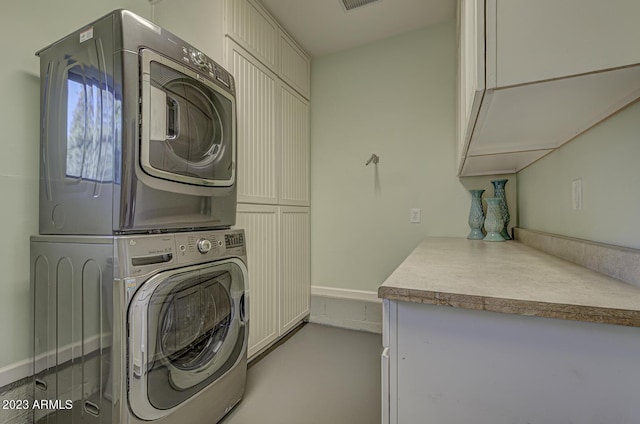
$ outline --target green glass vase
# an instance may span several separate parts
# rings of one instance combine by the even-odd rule
[[[507,202],[506,197],[505,186],[509,179],[499,179],[491,181],[494,187],[494,197],[500,199],[500,208],[503,221],[503,227],[500,231],[502,236],[506,241],[511,239],[508,232],[508,225],[510,221],[510,216]]]
[[[501,234],[504,224],[500,205],[501,199],[497,198],[488,198],[484,200],[487,202],[487,212],[484,225],[487,233],[483,240],[492,242],[505,241],[504,237]]]
[[[485,237],[482,228],[485,219],[482,202],[482,195],[485,190],[483,189],[474,189],[469,191],[471,194],[471,204],[468,221],[471,231],[467,238],[473,240],[481,240]]]

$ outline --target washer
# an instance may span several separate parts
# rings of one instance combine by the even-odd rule
[[[241,398],[244,391],[247,370],[248,302],[246,254],[244,230],[227,230],[110,237],[32,236],[31,248],[32,280],[36,310],[34,347],[35,401],[50,408],[34,408],[34,422],[57,422],[139,424],[152,422],[159,424],[183,424],[219,421]]]
[[[236,202],[236,93],[234,79],[228,72],[196,48],[149,21],[125,10],[118,10],[107,15],[37,52],[41,67],[40,234],[104,235],[213,228],[227,228],[235,224]]]

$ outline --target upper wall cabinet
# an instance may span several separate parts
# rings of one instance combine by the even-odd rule
[[[227,20],[227,34],[264,64],[277,73],[278,69],[279,28],[277,23],[273,20],[265,9],[257,2],[250,0],[226,0]]]
[[[640,97],[640,26],[636,23],[640,12],[640,1],[614,0],[606,2],[599,0],[508,0],[459,0],[458,10],[459,48],[457,132],[459,160],[458,171],[461,176],[516,172],[562,145]]]
[[[256,0],[226,0],[226,33],[241,46],[274,72],[284,81],[306,98],[309,99],[310,89],[310,60],[306,53],[280,28],[278,24],[264,8]]]
[[[485,87],[484,20],[484,2],[476,0],[460,0],[458,6],[458,82],[457,105],[457,144],[458,156],[463,160],[469,137],[472,133],[475,122],[480,106]]]
[[[279,40],[280,50],[280,75],[283,80],[308,100],[310,97],[310,62],[309,58],[286,33],[281,31]]]

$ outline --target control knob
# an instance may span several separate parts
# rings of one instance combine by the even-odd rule
[[[212,246],[211,242],[207,239],[202,238],[197,241],[197,248],[200,253],[205,254],[209,252],[211,250]]]
[[[206,69],[208,66],[207,59],[205,55],[200,51],[196,51],[192,53],[192,58],[195,63],[202,69]]]

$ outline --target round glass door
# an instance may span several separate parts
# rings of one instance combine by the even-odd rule
[[[230,185],[234,179],[235,122],[234,97],[207,79],[185,67],[148,50],[142,50],[142,73],[142,121],[141,165],[149,174],[166,179],[202,185]]]
[[[156,146],[150,153],[151,163],[156,167],[161,169],[164,165],[165,158],[163,154],[173,154],[185,164],[205,168],[213,162],[222,162],[225,158],[224,154],[227,147],[224,142],[225,131],[221,116],[218,109],[223,107],[214,95],[212,96],[211,89],[198,82],[179,74],[174,70],[156,62],[151,62],[151,83],[153,87],[165,93],[167,121],[164,148]]]
[[[210,362],[219,351],[228,333],[233,317],[233,300],[228,290],[230,276],[227,271],[216,276],[212,276],[211,280],[203,284],[183,282],[183,286],[170,295],[170,300],[160,301],[162,310],[160,313],[158,349],[161,357],[178,370],[191,370],[200,368]],[[154,292],[151,302],[166,294],[161,291]]]
[[[153,277],[143,285],[133,297],[129,312],[130,338],[129,342],[130,358],[130,398],[133,411],[142,419],[155,419],[196,394],[234,367],[243,356],[246,348],[247,329],[245,317],[244,292],[246,269],[241,261],[232,259],[218,263],[165,272]]]

